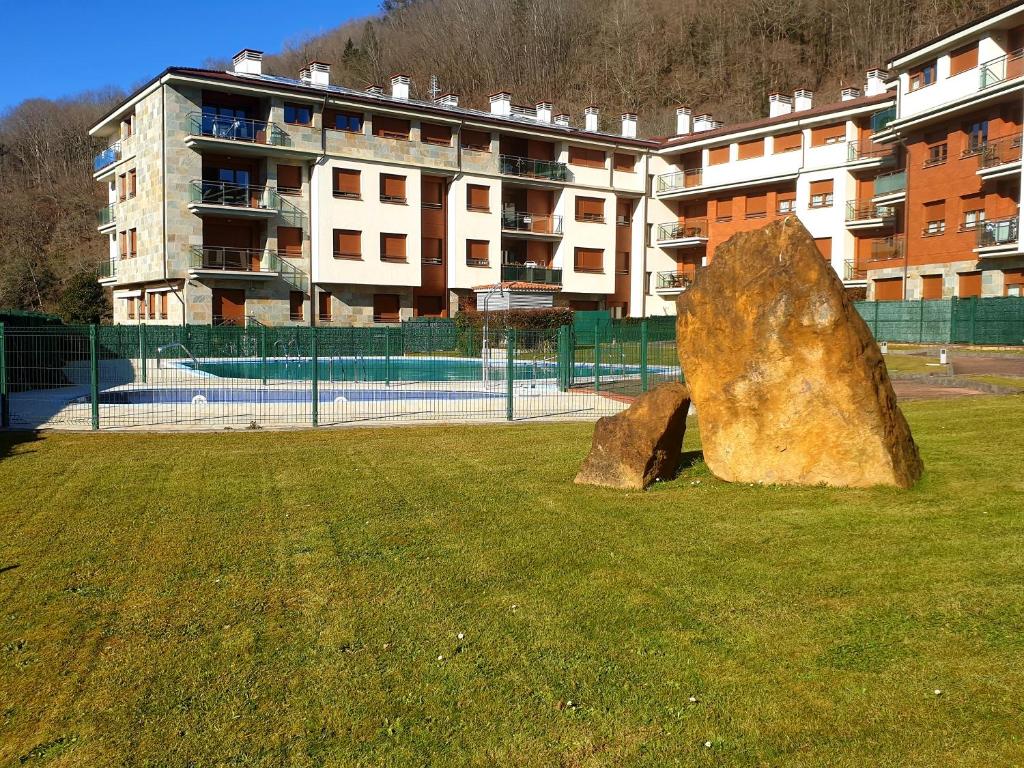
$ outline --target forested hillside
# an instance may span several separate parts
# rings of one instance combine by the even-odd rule
[[[508,89],[519,104],[547,99],[579,121],[585,105],[598,104],[609,128],[624,109],[639,112],[641,136],[670,134],[676,105],[686,104],[730,122],[764,115],[768,91],[808,87],[823,101],[835,98],[842,84],[860,85],[865,68],[884,65],[886,57],[1004,3],[1000,0],[385,0],[377,17],[346,23],[323,35],[289,45],[266,61],[269,72],[295,76],[306,61],[316,59],[332,63],[332,81],[360,88],[372,82],[384,84],[397,71],[411,76],[414,96],[426,97],[431,75],[436,75],[442,90],[460,93],[464,105],[486,108],[488,93]],[[87,127],[122,95],[108,90],[57,101],[29,100],[0,116],[0,308],[54,309],[73,275],[90,269],[106,255],[105,239],[95,232],[95,212],[106,200],[102,189],[91,181],[92,157],[99,148],[85,136]],[[210,51],[211,57],[233,52]]]

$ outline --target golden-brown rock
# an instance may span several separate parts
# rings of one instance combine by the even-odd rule
[[[690,401],[687,387],[678,383],[666,383],[642,395],[626,410],[614,416],[602,418],[596,423],[591,450],[574,481],[579,484],[599,485],[623,489],[642,490],[658,479],[671,479],[678,470]]]
[[[677,349],[699,420],[704,459],[715,476],[727,481],[864,487],[874,485],[911,486],[921,475],[922,463],[908,425],[898,407],[882,355],[866,324],[845,296],[842,284],[818,250],[809,234],[798,220],[790,216],[756,231],[736,235],[717,250],[714,258],[677,301]]]

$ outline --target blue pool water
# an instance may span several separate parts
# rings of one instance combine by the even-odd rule
[[[156,387],[106,391],[99,394],[99,403],[111,405],[152,404],[190,404],[199,397],[199,403],[244,403],[248,404],[309,403],[313,400],[310,389],[280,389],[252,387],[197,387]],[[398,389],[392,390],[373,390],[320,388],[318,399],[320,403],[349,402],[366,402],[427,399],[451,401],[456,400],[480,400],[504,398],[505,394],[500,392]],[[88,396],[79,401],[88,402]]]

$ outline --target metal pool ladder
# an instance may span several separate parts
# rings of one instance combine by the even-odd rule
[[[168,350],[177,348],[183,351],[191,360],[194,366],[194,370],[198,371],[200,367],[198,360],[184,344],[180,342],[173,342],[156,348],[156,352],[158,368],[162,368],[163,359],[162,354]]]

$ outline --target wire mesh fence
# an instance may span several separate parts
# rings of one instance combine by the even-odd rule
[[[616,322],[596,327],[590,340],[577,335],[571,326],[545,330],[459,328],[450,322],[366,328],[233,326],[60,326],[0,328],[0,404],[4,425],[19,428],[248,427],[346,424],[350,423],[594,418],[618,412],[637,394],[665,380],[680,379],[671,326]]]
[[[856,307],[877,340],[913,343],[950,343],[1005,346],[1024,345],[1024,297],[979,298],[878,302],[857,302]]]

